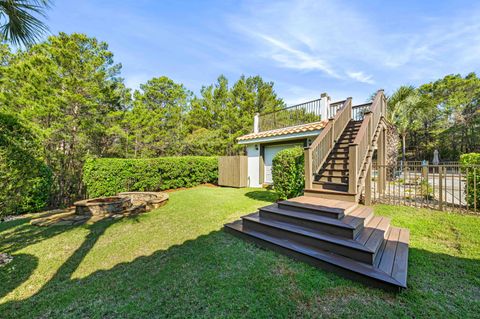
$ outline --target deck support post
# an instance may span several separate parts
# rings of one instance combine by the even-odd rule
[[[384,194],[384,193],[386,186],[386,132],[385,128],[382,128],[380,132],[377,146],[378,174],[378,190],[379,194]]]
[[[312,154],[311,150],[308,147],[304,149],[304,164],[305,184],[305,189],[312,189],[312,179],[313,175],[312,170]]]
[[[335,144],[335,120],[334,118],[330,118],[329,121],[331,124],[331,134],[330,143],[329,147],[330,151],[332,150]]]
[[[365,205],[370,206],[372,203],[372,195],[371,182],[372,162],[369,163],[367,171],[365,178]]]
[[[348,193],[352,194],[356,194],[357,193],[358,169],[357,162],[358,164],[358,145],[353,143],[349,145],[349,178]]]

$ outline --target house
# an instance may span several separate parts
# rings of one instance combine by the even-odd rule
[[[260,187],[263,185],[272,183],[272,161],[275,154],[284,149],[297,146],[304,147],[308,147],[320,134],[330,119],[334,117],[338,109],[344,104],[346,100],[339,101],[331,103],[329,96],[324,92],[319,99],[292,106],[273,112],[262,114],[257,114],[254,119],[253,133],[242,136],[237,139],[238,143],[246,146],[246,151],[248,158],[248,185],[251,187]],[[359,118],[370,104],[360,104],[352,107],[352,117]]]
[[[379,90],[371,103],[352,106],[352,99],[331,103],[327,94],[322,94],[320,99],[293,106],[274,112],[255,116],[253,133],[240,137],[237,141],[247,147],[248,176],[250,187],[272,182],[272,159],[279,150],[299,145],[304,147],[305,171],[305,185],[303,195],[262,207],[256,212],[244,216],[239,220],[225,225],[226,231],[245,239],[322,268],[335,271],[347,277],[387,289],[399,290],[407,287],[407,275],[409,230],[392,226],[388,217],[375,216],[370,206],[372,194],[372,169],[374,156],[378,163],[378,192],[385,192],[386,174],[385,155],[387,101],[382,90]]]

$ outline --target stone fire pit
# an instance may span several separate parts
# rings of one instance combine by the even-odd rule
[[[96,215],[100,215],[104,216],[114,214],[120,214],[132,207],[132,202],[130,197],[124,196],[115,196],[113,197],[109,197],[89,199],[78,201],[74,203],[75,209],[75,213],[79,215],[88,215],[92,216]]]
[[[160,192],[123,192],[118,194],[118,196],[124,196],[130,198],[134,206],[139,205],[145,204],[145,210],[151,210],[157,208],[164,205],[168,199],[168,194]]]
[[[168,194],[160,192],[125,192],[111,197],[107,197],[88,199],[75,202],[73,207],[65,209],[59,209],[41,213],[39,217],[31,220],[31,224],[40,226],[59,225],[76,225],[88,222],[92,223],[101,219],[110,218],[116,219],[141,213],[163,206],[168,200]]]

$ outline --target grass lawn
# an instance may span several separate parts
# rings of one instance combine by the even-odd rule
[[[411,229],[408,289],[400,294],[394,294],[367,287],[245,242],[221,231],[222,225],[275,200],[275,194],[262,190],[200,187],[171,193],[169,203],[165,206],[132,219],[99,222],[93,225],[41,227],[29,226],[28,218],[0,223],[0,250],[14,255],[14,261],[0,269],[0,318],[81,318],[166,317],[170,318],[201,317],[307,318],[330,317],[361,317],[471,318],[480,315],[480,217],[420,209],[382,205],[374,207],[376,214],[393,217],[392,224]]]

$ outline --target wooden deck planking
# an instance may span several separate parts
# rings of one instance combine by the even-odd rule
[[[371,285],[391,290],[398,291],[399,283],[390,276],[380,271],[371,265],[356,261],[349,258],[320,250],[316,250],[301,244],[296,243],[289,240],[272,237],[263,233],[256,232],[243,229],[241,220],[225,225],[225,229],[234,234],[240,236],[245,239],[250,240],[267,248],[272,249],[289,256],[309,263],[315,266],[331,271],[335,271],[351,279],[358,280]]]
[[[391,231],[386,241],[386,245],[382,254],[380,263],[378,267],[381,270],[387,273],[387,274],[391,274],[393,267],[397,245],[398,238],[400,234],[400,229],[395,227]]]
[[[408,262],[408,245],[409,241],[410,233],[408,229],[401,229],[397,245],[397,249],[396,251],[393,269],[391,275],[396,280],[401,283],[406,287],[407,276]]]
[[[370,222],[362,231],[358,236],[357,239],[358,242],[362,244],[365,244],[368,240],[376,227],[377,227],[381,220],[381,217],[374,217]]]
[[[370,237],[365,244],[366,248],[371,250],[372,251],[377,251],[380,245],[384,239],[388,231],[390,222],[390,219],[386,217],[381,217],[382,219],[375,229],[374,230]]]
[[[329,199],[320,198],[307,196],[298,196],[300,197],[293,198],[288,200],[288,201],[293,202],[297,202],[297,203],[313,205],[325,207],[333,207],[338,208],[343,210],[347,210],[355,208],[358,205],[355,203],[342,201]]]

